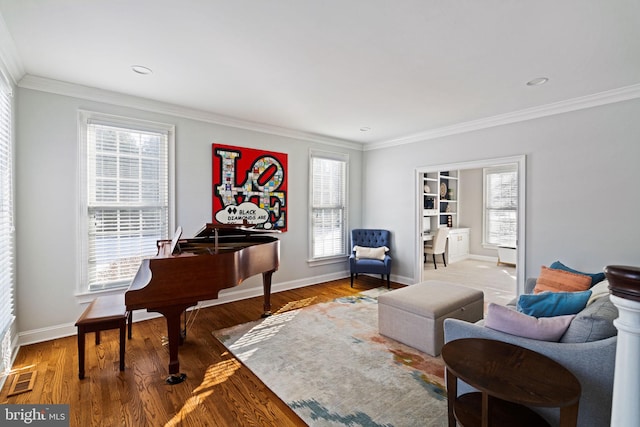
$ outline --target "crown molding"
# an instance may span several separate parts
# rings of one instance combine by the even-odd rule
[[[24,68],[12,37],[1,14],[0,15],[0,71],[8,81],[15,85],[25,74]]]
[[[121,93],[106,90],[27,74],[18,83],[19,87],[110,104],[179,117],[226,126],[307,141],[362,151],[364,146],[360,143],[333,138],[276,126],[229,117],[205,111]]]
[[[52,93],[132,108],[253,131],[361,151],[368,151],[425,141],[448,136],[570,112],[634,99],[640,98],[640,84],[633,85],[598,93],[508,113],[434,129],[390,140],[366,144],[319,135],[220,115],[213,113],[131,95],[26,74],[18,82],[19,87]]]
[[[633,99],[640,98],[640,84],[633,85],[558,102],[530,108],[508,113],[434,129],[403,137],[365,145],[364,151],[374,150],[425,141],[442,137],[474,131],[524,121],[610,104]]]

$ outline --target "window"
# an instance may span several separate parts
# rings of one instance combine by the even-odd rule
[[[12,352],[11,344],[12,338],[11,330],[15,317],[13,311],[14,272],[14,259],[15,253],[13,215],[13,178],[12,165],[13,161],[12,146],[12,109],[11,88],[3,79],[0,73],[0,249],[0,292],[2,296],[0,304],[0,374],[6,372],[10,367]]]
[[[511,164],[483,169],[484,181],[484,244],[491,246],[515,246],[517,238],[518,180],[517,164]]]
[[[312,151],[310,165],[310,201],[311,205],[310,248],[311,260],[315,260],[346,256],[347,204],[347,197],[346,193],[347,183],[348,156],[334,153],[328,153]]]
[[[156,241],[168,238],[173,215],[171,200],[173,200],[171,179],[173,175],[170,165],[172,156],[174,131],[172,126],[134,120],[81,111],[80,118],[82,159],[84,163],[83,167],[82,210],[81,221],[83,241],[81,286],[83,291],[95,291],[128,286],[136,273],[143,258],[155,255],[157,251]]]

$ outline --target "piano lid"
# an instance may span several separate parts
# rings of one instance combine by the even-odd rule
[[[209,238],[217,236],[247,236],[256,234],[277,233],[282,233],[278,230],[274,230],[258,229],[248,226],[248,222],[242,225],[238,224],[219,224],[207,223],[203,228],[196,233],[195,238]]]

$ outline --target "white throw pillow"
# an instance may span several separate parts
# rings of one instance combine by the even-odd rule
[[[592,294],[587,303],[587,307],[591,304],[596,300],[602,297],[608,296],[610,294],[609,289],[609,283],[606,279],[602,281],[591,287]]]
[[[384,260],[385,254],[390,249],[385,246],[372,248],[373,247],[364,247],[355,245],[353,249],[356,254],[356,259],[364,258],[373,259]]]

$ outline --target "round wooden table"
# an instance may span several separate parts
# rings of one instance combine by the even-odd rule
[[[542,354],[511,344],[494,340],[469,338],[451,341],[443,346],[442,355],[446,368],[449,427],[456,427],[456,421],[463,427],[478,426],[545,426],[549,425],[542,417],[526,406],[541,407],[560,407],[560,427],[575,427],[577,422],[579,400],[581,392],[581,385],[575,376],[566,368]],[[457,378],[481,391],[457,396]]]

